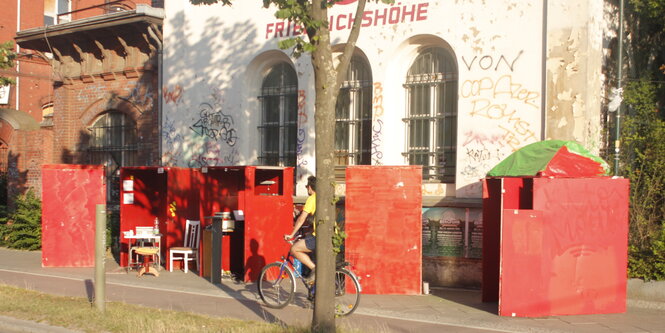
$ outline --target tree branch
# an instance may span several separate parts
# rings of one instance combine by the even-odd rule
[[[340,87],[346,77],[346,73],[352,56],[354,51],[357,40],[359,36],[362,20],[362,15],[363,15],[366,3],[366,0],[358,0],[357,8],[355,13],[353,25],[342,54],[340,57],[340,61],[336,69],[337,75],[336,79],[337,83],[337,87]]]

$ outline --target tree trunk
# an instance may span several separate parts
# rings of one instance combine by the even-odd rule
[[[334,184],[334,136],[335,122],[334,111],[336,96],[336,72],[333,64],[328,27],[325,25],[316,32],[318,39],[315,45],[316,49],[312,54],[312,63],[314,68],[316,97],[315,102],[315,149],[317,181],[316,242],[316,290],[312,326],[312,330],[316,332],[335,332],[334,301],[334,269],[335,262],[332,247],[333,226],[335,221]],[[312,5],[312,15],[315,20],[327,20],[327,10],[320,0],[313,0]]]

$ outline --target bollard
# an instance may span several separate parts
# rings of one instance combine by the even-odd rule
[[[96,308],[103,313],[105,310],[105,263],[106,241],[106,204],[96,204],[95,253],[95,283],[94,288],[95,292],[94,297]]]

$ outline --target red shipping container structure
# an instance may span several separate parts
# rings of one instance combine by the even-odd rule
[[[236,221],[235,230],[225,234],[222,240],[222,269],[230,272],[246,281],[256,281],[264,264],[279,260],[281,256],[286,254],[290,245],[283,240],[283,235],[290,233],[293,226],[293,168],[258,166],[230,166],[228,167],[207,167],[202,173],[202,186],[200,186],[201,216],[212,216],[217,212],[231,212],[239,210],[244,213],[244,221]],[[210,225],[213,221],[206,219],[204,225]],[[203,267],[203,274],[207,274],[208,267]]]
[[[345,230],[347,237],[345,241],[345,257],[352,265],[352,269],[360,278],[364,294],[404,294],[413,295],[422,294],[422,166],[349,166],[346,170]]]
[[[197,190],[200,185],[200,171],[196,169],[171,167],[122,167],[120,177],[120,235],[121,249],[120,262],[121,266],[127,266],[128,241],[122,236],[124,231],[134,230],[138,226],[152,227],[156,217],[159,222],[159,228],[161,235],[162,261],[168,265],[168,247],[182,246],[186,220],[201,220],[199,213],[199,198]]]
[[[524,176],[497,177],[485,179],[483,194],[483,301],[499,301],[499,315],[528,317],[626,312],[628,214],[629,181],[625,179],[605,177],[599,172],[597,160],[580,158],[580,154],[560,144],[555,153],[548,157],[546,162],[531,171],[520,171]],[[539,159],[533,155],[529,155],[531,162]]]
[[[168,248],[182,245],[186,220],[200,220],[204,229],[213,222],[207,218],[218,212],[244,211],[244,221],[237,221],[234,232],[226,233],[222,241],[222,269],[231,271],[237,276],[243,276],[245,281],[255,281],[264,264],[277,260],[288,251],[289,245],[283,241],[282,235],[290,232],[293,225],[293,168],[286,168],[251,166],[231,166],[227,167],[205,167],[200,169],[169,167],[121,167],[121,212],[120,232],[132,230],[137,226],[153,226],[155,217],[159,219],[159,227],[162,234],[162,259],[169,270]],[[206,250],[205,239],[201,234],[200,254],[201,264],[199,275],[207,274],[204,258],[209,258],[209,253],[202,253]],[[121,266],[127,266],[128,242],[121,236]]]
[[[96,205],[106,203],[106,189],[104,181],[104,167],[99,165],[84,165],[58,164],[58,165],[42,165],[42,267],[94,267],[96,211]]]

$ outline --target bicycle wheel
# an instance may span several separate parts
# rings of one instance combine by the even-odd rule
[[[281,262],[275,262],[265,266],[261,271],[258,282],[258,289],[260,297],[267,306],[273,308],[283,308],[291,302],[294,296],[296,287],[294,274],[289,267]]]
[[[335,312],[336,316],[347,316],[354,312],[358,306],[360,297],[361,289],[359,282],[353,273],[345,269],[338,269],[335,273]]]

